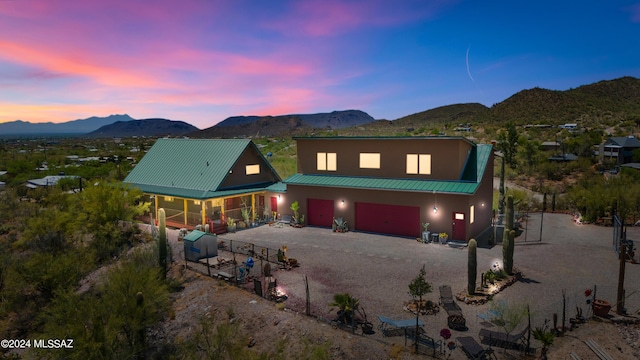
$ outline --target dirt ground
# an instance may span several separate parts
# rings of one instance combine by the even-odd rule
[[[405,280],[398,282],[392,279],[409,279],[415,275],[412,270],[422,263],[430,264],[429,277],[444,279],[455,289],[460,289],[465,276],[449,272],[444,265],[459,267],[459,251],[438,244],[422,245],[414,241],[402,242],[399,247],[395,238],[358,234],[326,235],[322,229],[271,229],[267,227],[228,235],[224,239],[241,239],[267,245],[288,244],[289,251],[304,262],[300,270],[275,272],[279,283],[286,284],[289,299],[283,305],[262,298],[248,291],[184,268],[183,260],[177,259],[171,274],[183,280],[185,289],[174,294],[173,314],[156,333],[159,342],[165,339],[191,339],[199,332],[198,324],[202,318],[210,318],[217,323],[232,321],[239,324],[241,342],[252,343],[256,352],[273,353],[279,340],[284,342],[288,359],[306,358],[314,348],[324,347],[332,359],[417,359],[426,356],[412,354],[410,343],[405,346],[404,337],[382,337],[376,326],[380,323],[374,315],[383,314],[395,318],[406,318],[412,316],[402,311],[401,304],[408,299]],[[546,315],[556,311],[559,289],[569,288],[568,294],[577,292],[579,297],[586,286],[603,283],[617,275],[617,264],[610,250],[610,229],[575,224],[567,217],[549,215],[545,220],[545,240],[544,244],[522,245],[518,248],[518,262],[525,270],[527,282],[518,282],[501,294],[500,298],[529,299]],[[637,325],[623,326],[592,320],[555,340],[549,352],[549,359],[571,359],[571,352],[583,359],[599,359],[584,341],[592,339],[614,359],[640,359],[640,330]],[[315,304],[328,304],[330,294],[347,289],[363,298],[377,334],[363,335],[360,330],[354,334],[334,327],[326,320],[332,313],[327,306],[310,309],[317,318],[304,316],[304,293],[303,278],[306,273],[309,277]],[[388,278],[386,282],[348,282],[342,275],[345,271],[335,272],[335,267],[350,263],[356,259],[366,262],[374,260],[379,266],[369,267],[360,275],[358,268],[348,268],[350,276],[371,279]],[[475,336],[481,325],[475,314],[488,310],[486,306],[474,307],[462,306],[470,331],[462,333],[454,332],[453,340],[459,336]],[[441,311],[435,316],[422,316],[428,334],[438,340],[438,332],[446,322],[446,313]],[[537,350],[536,356],[525,357],[516,350],[495,349],[497,359],[535,359],[540,353],[540,343],[532,341]],[[479,249],[483,262],[489,262],[501,253],[501,248]],[[466,355],[457,347],[451,354],[438,352],[436,358],[467,359]],[[635,289],[639,268],[631,265],[628,269],[630,291]],[[598,286],[598,293],[612,300],[608,286]],[[628,309],[635,310],[639,305],[635,295],[629,298]],[[571,282],[554,274],[572,272]],[[331,263],[333,267],[318,267],[314,262]],[[183,243],[172,242],[177,255]],[[389,297],[372,296],[381,292],[396,295]],[[430,298],[437,299],[437,282],[436,289]],[[568,258],[562,255],[570,252],[575,255]],[[554,294],[549,296],[536,296],[541,293]]]
[[[173,311],[174,316],[163,324],[160,337],[182,340],[192,337],[198,330],[197,324],[203,317],[210,318],[215,323],[234,321],[239,323],[241,342],[252,343],[255,351],[266,353],[273,352],[278,341],[284,341],[287,357],[295,360],[306,356],[314,346],[325,346],[332,359],[418,359],[426,356],[412,354],[410,343],[406,347],[403,337],[388,338],[383,342],[363,334],[359,331],[354,334],[334,327],[327,322],[303,315],[219,280],[184,269],[181,265],[174,265],[172,275],[184,281],[185,289],[174,295]],[[556,339],[548,354],[548,359],[572,359],[569,354],[573,353],[583,359],[599,359],[585,342],[591,339],[614,359],[629,360],[640,358],[640,328],[636,325],[618,325],[602,320],[591,320],[586,323]],[[538,356],[525,356],[515,350],[495,349],[496,359],[534,359]],[[436,358],[467,359],[466,355],[458,348],[450,354],[437,352]]]

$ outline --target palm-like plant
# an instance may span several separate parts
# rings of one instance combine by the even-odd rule
[[[550,321],[546,319],[544,325],[541,327],[537,327],[532,331],[533,337],[542,343],[541,355],[541,359],[547,359],[547,353],[548,349],[553,343],[555,337],[555,333],[549,329],[548,322]]]
[[[359,299],[353,297],[348,293],[343,294],[339,293],[334,295],[334,300],[328,305],[338,307],[338,320],[346,324],[351,323],[354,312],[358,310],[359,304]]]

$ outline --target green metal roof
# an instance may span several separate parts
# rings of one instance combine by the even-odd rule
[[[139,188],[146,193],[150,193],[196,199],[203,199],[259,191],[264,191],[265,187],[255,187],[248,189],[233,189],[217,191],[238,159],[249,146],[256,146],[248,139],[158,139],[148,152],[123,181]],[[278,176],[269,163],[263,158],[266,166]],[[260,152],[256,147],[257,153],[262,156]]]
[[[478,145],[476,151],[471,153],[476,155],[477,173],[477,180],[469,181],[462,180],[456,181],[428,180],[379,178],[370,177],[342,176],[319,174],[295,174],[284,180],[284,184],[311,186],[334,187],[362,189],[419,192],[431,192],[461,194],[473,194],[477,189],[488,164],[488,160],[492,150],[492,145]]]
[[[365,177],[325,175],[313,174],[295,174],[283,181],[289,185],[297,185],[318,186],[381,190],[399,191],[422,192],[454,193],[465,194],[474,194],[479,184],[475,182],[449,181],[419,180],[411,179],[394,179]]]
[[[189,241],[193,242],[196,241],[206,234],[205,232],[197,230],[193,230],[185,236],[184,236],[183,240],[185,241]]]

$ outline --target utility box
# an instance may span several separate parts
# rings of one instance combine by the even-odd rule
[[[195,230],[184,236],[184,247],[185,259],[188,261],[197,262],[201,259],[217,256],[217,235],[197,230]]]

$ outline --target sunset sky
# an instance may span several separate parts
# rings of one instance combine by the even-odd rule
[[[361,1],[123,0],[0,0],[0,121],[58,122],[97,116],[126,113],[135,118],[161,117],[185,121],[203,129],[234,115],[276,115],[354,109],[364,110],[376,119],[392,119],[444,105],[473,102],[491,106],[522,90],[536,87],[563,90],[594,82],[626,76],[640,77],[640,1],[529,1],[367,0]]]

